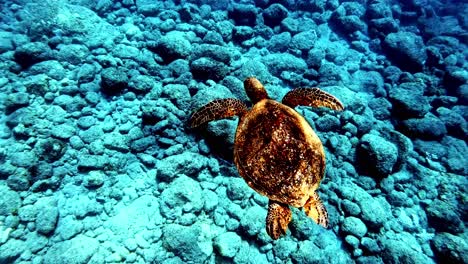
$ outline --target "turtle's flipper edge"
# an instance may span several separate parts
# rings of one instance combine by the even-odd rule
[[[318,88],[297,88],[288,92],[282,100],[283,104],[287,105],[293,108],[297,106],[327,107],[331,109],[340,111],[344,109],[343,104],[337,98],[330,94]]]
[[[307,215],[311,218],[318,224],[326,228],[328,227],[328,214],[325,207],[316,192],[314,192],[309,198],[307,202],[305,204],[303,208]]]
[[[247,108],[245,104],[241,101],[233,98],[227,99],[221,99],[215,100],[205,105],[195,112],[191,117],[189,121],[190,127],[194,128],[206,123],[210,121],[236,116],[241,116],[247,112]]]
[[[268,212],[266,220],[266,230],[270,237],[275,240],[279,238],[280,236],[285,234],[288,227],[288,225],[292,218],[292,214],[290,209],[288,205],[280,203],[270,200],[269,203]]]

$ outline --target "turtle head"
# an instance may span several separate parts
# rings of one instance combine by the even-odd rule
[[[248,77],[244,82],[244,88],[248,97],[254,104],[258,102],[263,99],[267,99],[269,98],[267,93],[264,87],[260,82],[259,80],[254,77]]]

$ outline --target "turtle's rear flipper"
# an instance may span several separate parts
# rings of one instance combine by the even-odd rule
[[[292,218],[292,214],[290,209],[288,205],[280,203],[275,201],[269,200],[268,214],[266,220],[266,230],[270,237],[275,240],[279,238],[280,236],[285,234],[288,227],[288,225]]]
[[[221,99],[215,100],[205,105],[196,111],[191,117],[189,121],[190,127],[194,128],[206,123],[210,121],[236,116],[241,116],[247,112],[247,108],[245,104],[241,101],[233,98],[227,99]]]
[[[344,109],[343,105],[337,98],[332,95],[317,88],[297,88],[288,92],[283,99],[282,103],[289,106],[293,108],[297,106],[327,107],[331,109],[340,111]]]
[[[328,227],[328,214],[317,193],[315,191],[309,198],[308,200],[303,207],[307,215],[311,218],[318,224],[326,228]]]

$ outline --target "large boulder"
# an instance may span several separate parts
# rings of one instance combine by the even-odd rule
[[[424,44],[423,39],[419,36],[411,32],[401,32],[392,33],[388,34],[383,43],[383,48],[385,52],[392,61],[400,67],[405,70],[412,72],[417,72],[421,70],[427,58],[426,48]]]

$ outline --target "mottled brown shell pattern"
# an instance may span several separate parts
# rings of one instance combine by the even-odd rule
[[[305,119],[292,108],[269,99],[264,99],[259,102],[247,113],[241,119],[236,134],[234,156],[236,165],[240,174],[253,189],[273,200],[297,207],[302,207],[310,195],[317,187],[324,175],[325,167],[325,156],[321,142]]]

